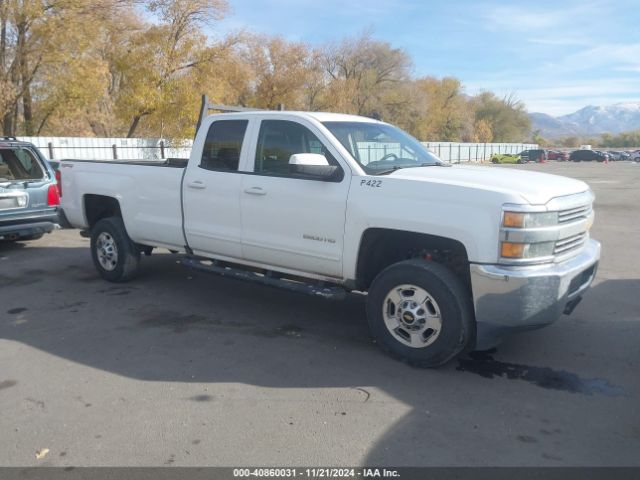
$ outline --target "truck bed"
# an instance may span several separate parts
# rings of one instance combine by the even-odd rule
[[[185,244],[182,226],[182,206],[181,184],[187,161],[182,159],[168,159],[164,162],[148,161],[63,160],[59,163],[62,174],[62,188],[65,205],[65,213],[70,223],[81,228],[90,228],[92,220],[92,212],[84,207],[92,200],[101,196],[117,199],[120,209],[127,212],[123,219],[129,235],[133,241],[145,245],[181,250]]]

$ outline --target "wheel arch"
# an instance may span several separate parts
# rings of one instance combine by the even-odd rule
[[[83,198],[83,205],[86,222],[89,229],[92,229],[98,221],[104,218],[113,217],[122,218],[121,208],[118,199],[110,196],[93,194],[86,194]]]
[[[366,291],[377,274],[389,266],[400,261],[416,258],[422,258],[426,261],[433,261],[449,267],[461,280],[466,287],[471,291],[471,283],[469,265],[469,257],[467,249],[461,241],[452,238],[416,232],[383,228],[369,228],[363,232],[357,257],[355,286],[359,290]]]

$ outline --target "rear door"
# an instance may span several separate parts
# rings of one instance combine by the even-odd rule
[[[247,153],[245,137],[249,128],[249,119],[216,119],[209,126],[202,150],[201,159],[191,159],[183,180],[184,224],[187,242],[196,254],[210,254],[238,259],[242,258],[240,196],[243,174],[240,170],[241,161]],[[194,151],[198,151],[199,145],[194,145]],[[195,160],[197,164],[191,164]]]
[[[243,176],[241,193],[243,255],[248,260],[282,268],[319,274],[338,278],[342,276],[342,259],[347,195],[350,182],[350,171],[345,164],[338,161],[338,153],[331,144],[314,125],[295,118],[284,120],[266,117],[261,121],[258,134],[254,140],[255,150],[253,174]],[[339,166],[342,173],[336,180],[330,181],[302,178],[291,173],[288,162],[292,154],[313,153],[323,154],[330,164]]]

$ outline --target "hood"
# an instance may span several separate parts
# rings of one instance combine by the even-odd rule
[[[589,190],[589,186],[584,182],[566,177],[544,173],[523,171],[509,168],[454,165],[450,167],[439,167],[433,166],[401,169],[390,174],[392,178],[431,182],[454,185],[505,193],[522,197],[524,201],[532,205],[544,205],[552,198],[579,193]]]

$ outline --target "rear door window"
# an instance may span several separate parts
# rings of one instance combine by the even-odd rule
[[[30,150],[21,148],[10,149],[4,148],[0,150],[0,182],[5,181],[15,181],[42,180],[45,176],[44,171],[39,161]]]
[[[241,150],[248,123],[248,120],[218,120],[211,124],[206,138],[200,165],[200,167],[208,170],[221,171],[238,171]]]

